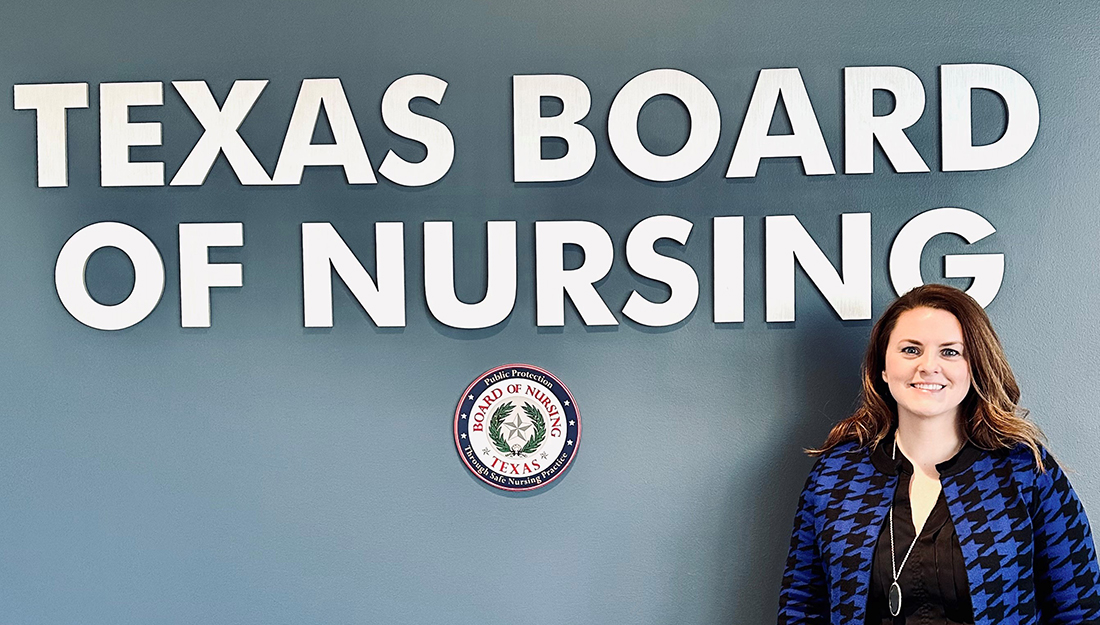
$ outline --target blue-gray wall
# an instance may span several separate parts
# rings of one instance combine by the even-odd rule
[[[0,106],[0,342],[0,622],[17,624],[386,624],[559,622],[601,624],[761,623],[772,620],[795,500],[812,460],[803,456],[856,401],[858,364],[871,322],[841,322],[803,275],[799,278],[797,323],[768,325],[763,319],[763,215],[795,214],[837,264],[840,213],[872,212],[875,314],[892,298],[886,262],[890,241],[911,216],[942,205],[968,208],[990,219],[998,233],[971,247],[952,236],[937,237],[924,256],[925,279],[939,279],[943,253],[1004,252],[1007,266],[1003,288],[990,308],[1033,412],[1093,516],[1100,517],[1097,367],[1098,142],[1100,15],[1094,2],[655,2],[132,3],[48,1],[5,7],[0,25],[0,92],[22,82],[89,82],[92,107],[69,112],[69,187],[36,188],[34,114]],[[241,133],[270,173],[302,78],[341,77],[375,167],[391,146],[412,159],[418,149],[383,128],[378,103],[387,84],[409,73],[430,73],[450,82],[443,105],[423,108],[450,126],[459,152],[447,177],[426,189],[347,185],[339,168],[310,168],[298,187],[244,188],[221,159],[202,188],[99,188],[97,84],[115,81],[165,81],[165,106],[134,110],[134,119],[163,122],[164,146],[134,150],[135,159],[163,160],[171,177],[202,131],[167,81],[203,78],[222,99],[235,78],[271,79]],[[722,178],[759,68],[800,67],[836,167],[842,171],[842,67],[901,65],[920,75],[929,98],[924,118],[908,132],[933,173],[896,175],[879,154],[874,175],[805,177],[796,159],[766,161],[755,180]],[[459,392],[480,372],[506,362],[531,362],[559,375],[577,398],[584,424],[583,444],[569,473],[549,487],[520,497],[484,486],[466,470],[455,452],[451,420]],[[647,183],[626,172],[609,150],[605,118],[615,92],[632,76],[661,66],[686,70],[707,83],[723,110],[722,141],[707,167],[676,184]],[[144,322],[120,332],[92,331],[69,316],[53,289],[53,264],[64,241],[85,224],[111,220],[132,224],[152,238],[165,258],[168,280],[162,303]],[[1033,84],[1043,113],[1038,139],[1026,157],[1003,170],[939,173],[938,65],[967,62],[1009,65]],[[405,222],[409,323],[401,330],[378,330],[339,285],[332,330],[302,329],[300,223],[331,221],[371,267],[375,221]],[[580,181],[549,186],[511,183],[511,75],[572,73],[590,86],[598,156],[593,170]],[[519,222],[519,291],[515,311],[501,326],[479,331],[452,330],[431,319],[423,302],[422,221],[449,220],[473,245],[458,252],[459,294],[476,300],[484,286],[485,220]],[[606,227],[616,244],[616,265],[599,289],[622,323],[615,329],[586,328],[569,306],[564,329],[535,328],[533,222],[550,219],[590,219]],[[618,314],[632,288],[657,299],[664,290],[627,269],[622,242],[634,223],[655,214],[678,214],[696,223],[686,249],[661,248],[694,264],[704,285],[699,306],[686,322],[654,332]],[[213,261],[244,263],[244,289],[215,289],[211,329],[180,330],[176,229],[179,222],[242,221],[246,245],[213,253]],[[711,322],[710,217],[746,215],[746,320],[742,325]],[[117,302],[129,293],[131,270],[123,256],[105,251],[94,256],[87,274],[93,295]],[[684,113],[665,100],[643,112],[642,134],[655,150],[674,151],[688,126]],[[1003,120],[995,98],[976,98],[978,138],[995,139]]]

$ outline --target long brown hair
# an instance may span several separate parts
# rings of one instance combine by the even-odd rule
[[[885,356],[890,337],[900,315],[909,310],[924,307],[948,311],[959,321],[963,334],[965,356],[970,369],[971,388],[959,406],[965,437],[976,446],[989,451],[1008,448],[1020,443],[1027,445],[1034,454],[1039,471],[1044,470],[1039,447],[1045,437],[1039,428],[1027,418],[1027,411],[1019,406],[1020,391],[999,339],[982,307],[963,291],[947,285],[929,284],[911,290],[893,302],[874,325],[861,369],[862,387],[860,405],[852,415],[834,426],[821,448],[806,450],[812,455],[819,455],[844,442],[856,441],[863,447],[874,446],[889,434],[897,418],[897,405],[881,375],[885,367]]]

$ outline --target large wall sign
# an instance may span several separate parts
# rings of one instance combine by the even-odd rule
[[[348,185],[379,184],[340,79],[303,79],[271,178],[237,131],[264,90],[267,80],[237,80],[220,106],[205,81],[172,81],[172,85],[204,131],[168,185],[201,186],[221,154],[243,186],[300,185],[305,167],[342,166]],[[660,69],[642,73],[625,84],[611,103],[605,125],[615,158],[633,175],[659,183],[680,180],[695,173],[711,159],[719,142],[722,115],[714,95],[701,80],[682,70]],[[954,64],[940,66],[943,172],[995,170],[1020,160],[1035,142],[1039,126],[1039,103],[1030,82],[1012,68],[988,64]],[[55,274],[57,293],[69,314],[89,327],[113,331],[137,324],[156,308],[164,284],[163,263],[152,240],[124,224],[99,223],[81,229],[61,248]],[[843,320],[871,318],[871,212],[843,214],[841,268],[834,268],[795,215],[766,217],[765,275],[767,321],[794,322],[794,275],[797,262]],[[331,223],[301,223],[302,288],[305,327],[332,327],[332,277],[339,277],[378,327],[405,327],[407,309],[404,223],[375,224],[376,273],[372,276]],[[592,130],[583,123],[591,108],[591,91],[577,76],[513,75],[513,180],[518,183],[571,181],[590,172],[597,156]],[[452,223],[428,221],[423,224],[425,299],[433,318],[454,328],[475,329],[494,326],[510,316],[516,299],[517,221],[487,222],[488,256],[480,268],[454,266]],[[844,69],[845,173],[873,173],[873,149],[878,144],[897,172],[929,172],[927,164],[904,133],[925,111],[925,90],[918,76],[903,67],[849,67]],[[807,176],[837,175],[799,69],[761,69],[725,174],[730,179],[755,177],[762,158],[799,158]],[[613,240],[597,222],[543,221],[535,224],[537,326],[561,326],[566,297],[573,302],[586,325],[616,325],[619,321],[593,286],[613,269]],[[378,171],[394,184],[412,187],[443,183],[457,152],[452,133],[443,122],[410,110],[411,101],[424,98],[443,108],[448,81],[419,73],[394,80],[381,97],[382,120],[392,133],[422,144],[427,156],[413,164],[389,150]],[[633,291],[620,314],[640,324],[659,328],[682,322],[699,301],[700,269],[658,253],[653,247],[664,238],[684,246],[696,224],[674,215],[657,215],[640,221],[626,237],[627,263],[633,273],[668,286],[671,296],[656,303]],[[163,82],[100,83],[100,182],[103,187],[165,185],[164,162],[131,162],[129,148],[161,144],[159,122],[130,122],[130,108],[163,106]],[[210,288],[243,287],[241,263],[209,263],[209,249],[244,246],[242,223],[180,223],[179,240],[180,327],[210,327]],[[67,111],[87,107],[89,83],[15,84],[15,109],[36,112],[38,187],[68,186]],[[995,230],[981,215],[965,209],[934,209],[913,220],[889,251],[890,279],[899,293],[922,283],[919,265],[923,244],[936,234],[953,233],[975,242]],[[714,323],[744,321],[744,229],[741,215],[713,218],[711,279]],[[656,97],[673,97],[686,108],[690,121],[688,138],[676,153],[658,156],[645,148],[638,131],[641,109]],[[135,266],[135,284],[129,299],[113,305],[98,304],[87,292],[84,269],[90,255],[106,246],[121,249]],[[970,292],[985,306],[996,296],[1003,278],[1003,255],[947,258],[946,276],[975,278]],[[1004,134],[990,144],[973,145],[971,98],[976,88],[998,94],[1008,110]],[[487,271],[489,284],[480,302],[464,304],[454,293],[455,271]],[[789,135],[768,133],[781,102],[793,128]],[[578,246],[586,257],[581,267],[564,268],[564,246]],[[891,93],[896,105],[889,114],[874,114],[874,93]],[[564,140],[565,155],[544,159],[541,146],[545,139]],[[332,132],[332,143],[312,142],[322,115]],[[543,116],[540,106],[548,98],[562,103],[558,115]]]

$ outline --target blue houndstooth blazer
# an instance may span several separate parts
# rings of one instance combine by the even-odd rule
[[[1042,449],[1046,472],[1036,472],[1034,456],[1025,445],[1009,450],[986,452],[968,468],[940,480],[966,565],[976,625],[1100,624],[1100,571],[1086,513],[1060,466]],[[811,472],[798,504],[790,549],[780,594],[778,624],[827,623],[834,625],[862,625],[865,620],[874,549],[898,483],[898,477],[874,466],[869,449],[845,442],[820,457]]]

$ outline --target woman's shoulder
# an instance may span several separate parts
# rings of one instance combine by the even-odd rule
[[[818,481],[823,478],[834,477],[845,473],[855,478],[864,468],[871,469],[870,448],[862,445],[857,441],[848,441],[839,444],[823,452],[818,456],[811,473],[811,481]]]
[[[995,463],[1009,468],[1016,484],[1024,490],[1029,491],[1038,485],[1042,485],[1049,482],[1054,472],[1060,472],[1058,465],[1052,454],[1042,444],[1037,444],[1038,455],[1042,463],[1041,469],[1035,451],[1031,446],[1023,442],[1018,442],[1011,447],[987,453],[993,458]]]
[[[854,440],[840,443],[820,454],[817,461],[818,464],[833,464],[839,462],[844,462],[853,460],[863,456],[867,456],[870,447],[861,446],[859,442]]]
[[[1044,468],[1040,470],[1035,451],[1031,446],[1023,442],[1018,442],[1011,447],[1001,451],[1000,455],[1006,458],[1012,465],[1015,472],[1022,472],[1036,475],[1056,468],[1057,464],[1052,454],[1040,443],[1035,443]]]
[[[824,457],[847,453],[860,447],[858,441],[851,440],[847,441],[841,442],[821,453],[821,457]]]

